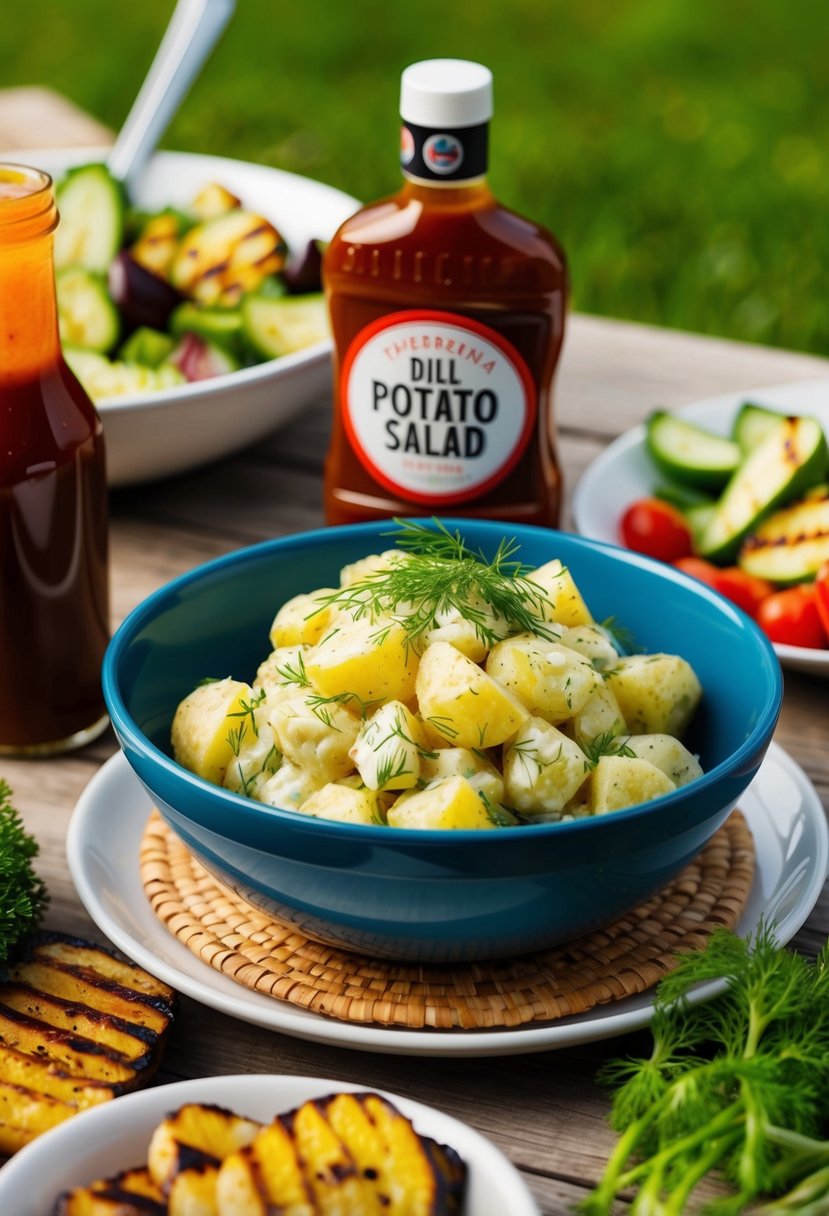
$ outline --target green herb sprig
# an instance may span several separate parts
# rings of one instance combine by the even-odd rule
[[[425,634],[437,627],[440,616],[454,609],[473,625],[478,638],[490,648],[504,636],[493,624],[492,616],[505,623],[511,632],[533,632],[552,641],[559,635],[545,624],[545,612],[550,603],[542,588],[526,577],[531,568],[514,559],[519,547],[513,539],[502,539],[492,560],[468,547],[458,531],[452,532],[436,519],[429,525],[395,519],[396,531],[387,533],[402,551],[401,560],[327,596],[318,597],[316,613],[335,604],[348,611],[355,620],[399,615],[409,643],[415,645]]]
[[[651,1056],[606,1065],[599,1078],[616,1088],[610,1121],[621,1136],[598,1187],[579,1207],[586,1216],[609,1216],[620,1193],[635,1190],[630,1216],[676,1216],[697,1210],[693,1195],[699,1182],[712,1171],[730,1186],[730,1193],[701,1209],[713,1216],[736,1216],[765,1196],[774,1196],[761,1211],[769,1216],[795,1211],[812,1215],[829,1212],[829,1142],[819,1138],[829,1115],[829,947],[825,947],[815,963],[776,945],[770,929],[763,927],[749,943],[724,930],[714,934],[704,952],[687,955],[657,988]],[[689,1004],[688,995],[696,983],[724,979],[726,993],[709,1003]]]
[[[47,890],[32,868],[32,859],[39,853],[38,843],[26,831],[19,815],[10,803],[11,789],[5,781],[0,780],[0,964],[7,963],[14,946],[38,926],[48,901]]]

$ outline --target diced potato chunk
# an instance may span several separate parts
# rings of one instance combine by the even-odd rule
[[[419,792],[402,794],[390,808],[387,816],[389,825],[400,828],[421,829],[490,829],[496,826],[477,792],[464,777],[456,776],[440,781]]]
[[[329,783],[306,799],[301,808],[303,813],[315,817],[336,820],[342,822],[370,824],[381,824],[385,822],[382,812],[382,807],[376,792],[364,787],[359,789],[347,783]]]
[[[300,810],[309,797],[321,789],[325,781],[308,770],[284,759],[278,770],[259,788],[258,799],[262,803],[289,810]]]
[[[529,580],[541,587],[549,603],[544,612],[544,620],[555,622],[568,627],[591,624],[593,619],[578,588],[569,571],[558,559],[554,559],[528,575]]]
[[[486,756],[466,748],[455,748],[451,747],[442,749],[421,757],[421,778],[426,780],[430,785],[437,781],[456,776],[461,776],[467,779],[474,789],[482,794],[493,804],[501,804],[504,799],[504,786],[502,777],[495,765]]]
[[[254,720],[257,724],[257,734],[252,729],[248,731],[228,763],[223,783],[226,788],[248,797],[258,798],[262,788],[281,766],[282,754],[277,745],[272,727],[267,721],[258,722],[258,715]]]
[[[563,629],[559,640],[561,644],[578,652],[588,658],[598,671],[604,671],[613,668],[618,662],[619,654],[606,632],[600,626],[584,624]]]
[[[245,718],[245,705],[251,706],[254,695],[249,684],[228,677],[198,686],[179,704],[174,717],[171,734],[173,750],[176,760],[191,771],[211,782],[222,784],[229,763],[233,756],[233,741]]]
[[[347,588],[364,581],[372,576],[386,571],[392,567],[403,563],[409,559],[403,551],[392,549],[378,554],[374,554],[347,565],[340,572],[340,588]]]
[[[525,814],[560,812],[574,796],[586,779],[589,766],[585,754],[578,745],[555,727],[539,717],[532,717],[522,728],[505,752],[503,765],[506,800],[507,804]]]
[[[498,745],[510,737],[529,716],[528,711],[513,693],[504,687],[449,643],[439,642],[426,648],[421,658],[416,687],[419,707],[430,737],[433,732],[459,747],[485,748]]]
[[[675,790],[676,786],[659,768],[645,760],[617,755],[602,756],[591,774],[591,808],[594,815],[602,814],[640,804]]]
[[[616,696],[629,731],[633,734],[663,733],[680,737],[686,728],[701,698],[700,683],[689,663],[681,657],[667,654],[633,655],[620,658],[616,667],[606,677],[609,686]]]
[[[598,736],[607,735],[615,736],[625,733],[627,729],[617,698],[607,683],[601,681],[579,712],[574,715],[567,728],[582,748]]]
[[[273,647],[311,646],[319,642],[330,628],[338,611],[337,606],[332,604],[324,605],[322,601],[328,596],[336,593],[334,589],[323,588],[311,594],[301,594],[294,597],[281,606],[277,612],[270,630],[270,640]]]
[[[492,649],[486,664],[486,672],[512,692],[531,713],[551,722],[564,722],[578,712],[601,682],[601,678],[588,660],[582,655],[558,643],[550,642],[531,634],[524,634],[502,641]]]
[[[486,633],[491,633],[501,639],[509,634],[509,623],[497,615],[481,597],[470,597],[470,609],[478,616],[477,627],[476,622],[456,608],[452,608],[436,612],[437,625],[423,636],[426,646],[439,642],[446,642],[454,646],[475,663],[480,663],[485,659],[490,645],[481,635],[481,628]]]
[[[333,632],[305,656],[306,671],[314,686],[325,696],[336,695],[346,690],[354,694],[365,704],[389,700],[409,701],[414,696],[419,657],[408,643],[404,628],[400,623],[387,619],[373,622],[365,620],[345,625]]]
[[[282,699],[270,710],[270,721],[277,745],[285,757],[293,763],[306,769],[323,781],[334,781],[352,772],[354,765],[349,752],[355,741],[360,727],[360,718],[342,703],[334,702],[319,704],[302,691]]]
[[[421,726],[407,708],[400,701],[391,701],[380,708],[361,727],[350,754],[365,785],[371,790],[396,790],[409,789],[416,785],[421,772],[421,754],[425,743]]]
[[[647,761],[659,769],[678,787],[683,786],[704,774],[698,760],[678,739],[666,734],[642,734],[628,737],[624,741],[625,746],[638,757]]]
[[[276,647],[258,667],[254,683],[254,690],[265,689],[269,704],[275,704],[277,700],[286,695],[294,695],[308,677],[304,671],[304,656],[308,647],[300,644]]]

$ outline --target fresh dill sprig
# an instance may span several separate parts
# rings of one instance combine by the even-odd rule
[[[829,949],[825,946],[815,963],[777,945],[771,930],[762,925],[750,942],[722,929],[714,933],[704,951],[685,955],[657,987],[651,1056],[615,1062],[603,1069],[599,1078],[615,1089],[610,1120],[621,1136],[596,1189],[579,1208],[590,1216],[610,1216],[620,1192],[635,1192],[630,1211],[675,1216],[696,1209],[694,1189],[708,1173],[715,1173],[730,1186],[730,1194],[707,1205],[705,1211],[729,1216],[752,1209],[763,1196],[778,1196],[758,1211],[769,1214],[829,1212],[829,1142],[818,1137],[829,1115]],[[691,1004],[687,998],[695,985],[713,980],[724,982],[726,991],[711,1002]]]
[[[584,767],[586,772],[595,768],[603,756],[620,756],[630,758],[636,758],[636,753],[623,738],[608,730],[581,744],[581,749],[584,753],[586,758]]]
[[[295,684],[301,688],[311,687],[311,683],[306,670],[303,656],[301,651],[297,653],[296,665],[292,667],[290,663],[286,662],[284,666],[276,668],[276,672],[282,679],[282,683]]]
[[[407,768],[407,757],[404,749],[400,747],[393,752],[380,757],[378,761],[376,776],[378,789],[384,789],[390,781],[411,773],[411,770]]]
[[[242,727],[249,717],[252,731],[255,737],[259,736],[258,724],[256,720],[255,710],[262,704],[266,697],[266,691],[263,687],[259,692],[254,694],[250,701],[243,698],[239,700],[240,710],[227,714],[227,718],[242,718]]]
[[[32,868],[32,859],[40,852],[35,838],[27,833],[18,813],[11,804],[11,789],[5,781],[0,780],[0,965],[7,961],[15,945],[36,928],[40,922],[48,900],[47,890]]]
[[[502,539],[492,560],[468,547],[459,532],[451,532],[437,519],[429,525],[395,519],[396,531],[388,533],[406,555],[404,559],[319,599],[318,612],[335,605],[349,612],[354,620],[392,615],[402,623],[410,645],[438,626],[440,617],[455,610],[472,625],[480,641],[491,648],[505,635],[498,625],[505,622],[508,632],[533,632],[552,641],[558,636],[545,622],[550,603],[542,588],[527,577],[531,569],[514,558],[520,546],[512,539]]]
[[[340,731],[334,724],[329,706],[343,704],[353,700],[358,703],[361,719],[365,719],[370,708],[375,702],[365,702],[356,692],[344,691],[327,697],[319,694],[311,694],[305,698],[305,702],[315,716],[326,725],[335,730]]]

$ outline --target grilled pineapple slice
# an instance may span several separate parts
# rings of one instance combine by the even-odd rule
[[[184,1106],[163,1120],[154,1131],[149,1147],[148,1166],[152,1178],[167,1198],[169,1216],[216,1216],[215,1196],[216,1181],[220,1164],[226,1157],[251,1143],[261,1128],[261,1124],[248,1120],[220,1107],[192,1103]]]
[[[0,1153],[12,1153],[39,1134],[81,1110],[134,1087],[153,1073],[174,1012],[174,993],[138,967],[122,962],[101,948],[57,934],[44,934],[33,942],[28,959],[9,968],[10,981],[0,985]]]
[[[153,1181],[147,1169],[143,1167],[135,1169],[128,1169],[110,1178],[96,1181],[87,1187],[78,1187],[60,1196],[55,1207],[54,1216],[166,1216],[167,1208],[163,1194]]]
[[[466,1169],[455,1153],[417,1134],[410,1121],[378,1094],[338,1094],[308,1102],[264,1128],[247,1148],[226,1158],[220,1168],[216,1186],[217,1216],[264,1216],[273,1211],[283,1216],[452,1216],[459,1213]]]

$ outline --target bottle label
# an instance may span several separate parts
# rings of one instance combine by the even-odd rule
[[[533,438],[537,408],[536,387],[523,357],[496,331],[472,319],[439,310],[407,310],[386,315],[359,332],[348,349],[341,372],[341,398],[344,427],[353,450],[372,478],[396,496],[423,505],[444,506],[467,502],[491,490],[511,472]]]
[[[488,123],[463,128],[439,129],[423,127],[404,120],[401,129],[401,166],[406,177],[449,184],[461,183],[484,176],[487,171],[488,147]]]

